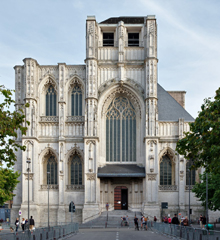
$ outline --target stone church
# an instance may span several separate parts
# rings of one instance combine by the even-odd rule
[[[157,33],[157,23],[154,15],[149,15],[145,17],[113,17],[98,23],[95,16],[88,16],[86,22],[86,53],[85,64],[79,65],[68,65],[62,62],[55,65],[40,65],[35,59],[27,58],[23,59],[24,65],[15,66],[16,109],[27,103],[31,104],[25,111],[26,119],[30,122],[26,136],[18,135],[18,142],[27,147],[25,152],[17,152],[18,161],[15,170],[21,171],[20,182],[17,187],[13,201],[12,220],[18,215],[18,210],[22,211],[22,217],[27,218],[28,200],[28,168],[29,170],[29,193],[30,213],[38,224],[47,222],[48,200],[48,186],[49,196],[50,220],[54,223],[70,221],[69,204],[72,200],[76,208],[74,215],[74,220],[85,222],[97,217],[106,210],[105,205],[109,202],[109,211],[120,209],[142,212],[150,218],[156,215],[159,220],[162,213],[161,203],[168,203],[168,209],[163,210],[163,214],[172,214],[177,213],[188,214],[189,208],[189,189],[198,179],[199,171],[188,171],[190,163],[175,152],[177,141],[183,137],[185,131],[189,131],[189,123],[194,121],[193,117],[185,110],[185,91],[166,91],[158,82]],[[192,216],[197,216],[204,210],[191,192],[190,197]]]

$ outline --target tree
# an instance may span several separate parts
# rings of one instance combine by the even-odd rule
[[[14,195],[12,193],[16,186],[19,181],[17,179],[20,174],[13,171],[13,167],[16,161],[16,156],[15,152],[19,150],[25,151],[25,146],[21,146],[16,140],[17,136],[17,132],[20,131],[22,135],[26,135],[27,128],[24,123],[30,124],[27,120],[25,122],[24,108],[20,108],[16,111],[10,111],[10,106],[16,102],[12,99],[13,90],[6,89],[3,85],[0,85],[0,93],[3,98],[3,102],[0,103],[0,205],[4,204],[4,201],[11,200]],[[28,107],[29,105],[27,104],[23,107]]]
[[[211,98],[205,99],[198,116],[193,123],[190,123],[190,131],[185,133],[185,137],[179,140],[177,144],[176,150],[180,155],[184,155],[185,158],[193,161],[193,168],[205,167],[207,173],[220,174],[220,88],[216,91],[216,95],[213,101],[211,101]]]
[[[219,178],[220,180],[220,174],[215,174],[209,173],[208,176],[208,183],[209,181],[208,188],[208,208],[213,211],[220,210],[220,200],[219,202],[220,196],[220,183]],[[202,206],[206,207],[206,172],[202,174],[201,173],[200,178],[203,181],[200,183],[196,183],[192,190],[192,192],[194,192],[196,197],[202,202]]]

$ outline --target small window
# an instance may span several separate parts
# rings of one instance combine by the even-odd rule
[[[114,46],[114,33],[103,33],[103,46]]]
[[[128,46],[132,46],[130,47],[135,46],[139,46],[139,33],[128,33]]]

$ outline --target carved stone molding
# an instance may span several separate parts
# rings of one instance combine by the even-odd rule
[[[167,148],[163,148],[160,153],[160,162],[161,162],[163,158],[162,157],[166,155],[168,155],[173,162],[175,163],[175,151],[168,147]]]
[[[49,185],[41,185],[40,188],[42,190],[48,190],[48,186],[49,186],[50,191],[51,189],[56,190],[60,189],[59,188],[59,185],[55,184],[49,184]]]
[[[148,181],[156,181],[157,175],[158,174],[148,174]]]
[[[85,174],[87,175],[87,180],[96,180],[96,174],[94,173],[89,173]]]
[[[57,116],[40,116],[40,122],[58,122],[59,121],[59,117]]]
[[[191,191],[192,190],[194,186],[195,185],[189,185],[191,186],[187,185],[185,186],[185,190],[189,190],[189,187]]]
[[[177,185],[159,185],[159,190],[166,191],[177,191]]]
[[[184,171],[180,171],[179,177],[180,175],[180,180],[183,181],[184,179]]]
[[[75,146],[68,150],[68,151],[66,155],[70,155],[68,156],[69,160],[70,160],[72,156],[76,154],[77,155],[80,157],[81,161],[83,161],[83,157],[84,155],[83,150],[81,150],[79,146],[78,148],[76,143],[74,144]]]
[[[85,119],[84,116],[67,116],[66,118],[66,122],[84,122]]]
[[[30,140],[26,140],[24,143],[24,145],[26,145],[30,143],[32,146],[34,143],[34,141]]]
[[[85,186],[83,185],[66,185],[66,190],[69,191],[75,191],[84,190]]]
[[[137,111],[137,108],[141,119],[141,107],[139,101],[135,95],[127,88],[123,86],[123,87],[120,86],[115,89],[114,90],[113,92],[109,94],[104,102],[103,106],[102,107],[102,116],[106,114],[107,110],[109,105],[116,96],[118,94],[124,94],[132,101],[133,105]]]
[[[29,180],[33,180],[34,173],[33,175],[33,173],[29,173]],[[25,179],[26,180],[28,180],[28,173],[24,173]]]
[[[87,145],[91,143],[94,145],[96,145],[96,141],[94,140],[87,140],[86,143]]]
[[[147,144],[151,146],[152,148],[154,143],[156,145],[157,145],[157,141],[155,140],[148,140]]]

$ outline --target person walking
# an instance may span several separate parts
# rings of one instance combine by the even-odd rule
[[[172,219],[171,223],[177,225],[181,224],[180,223],[179,220],[176,213],[175,215],[174,213],[174,217]]]
[[[35,224],[34,221],[33,217],[31,216],[30,220],[29,221],[30,226],[29,227],[30,230],[33,230]]]
[[[16,228],[16,233],[18,231],[19,223],[19,218],[16,218],[15,224]]]

